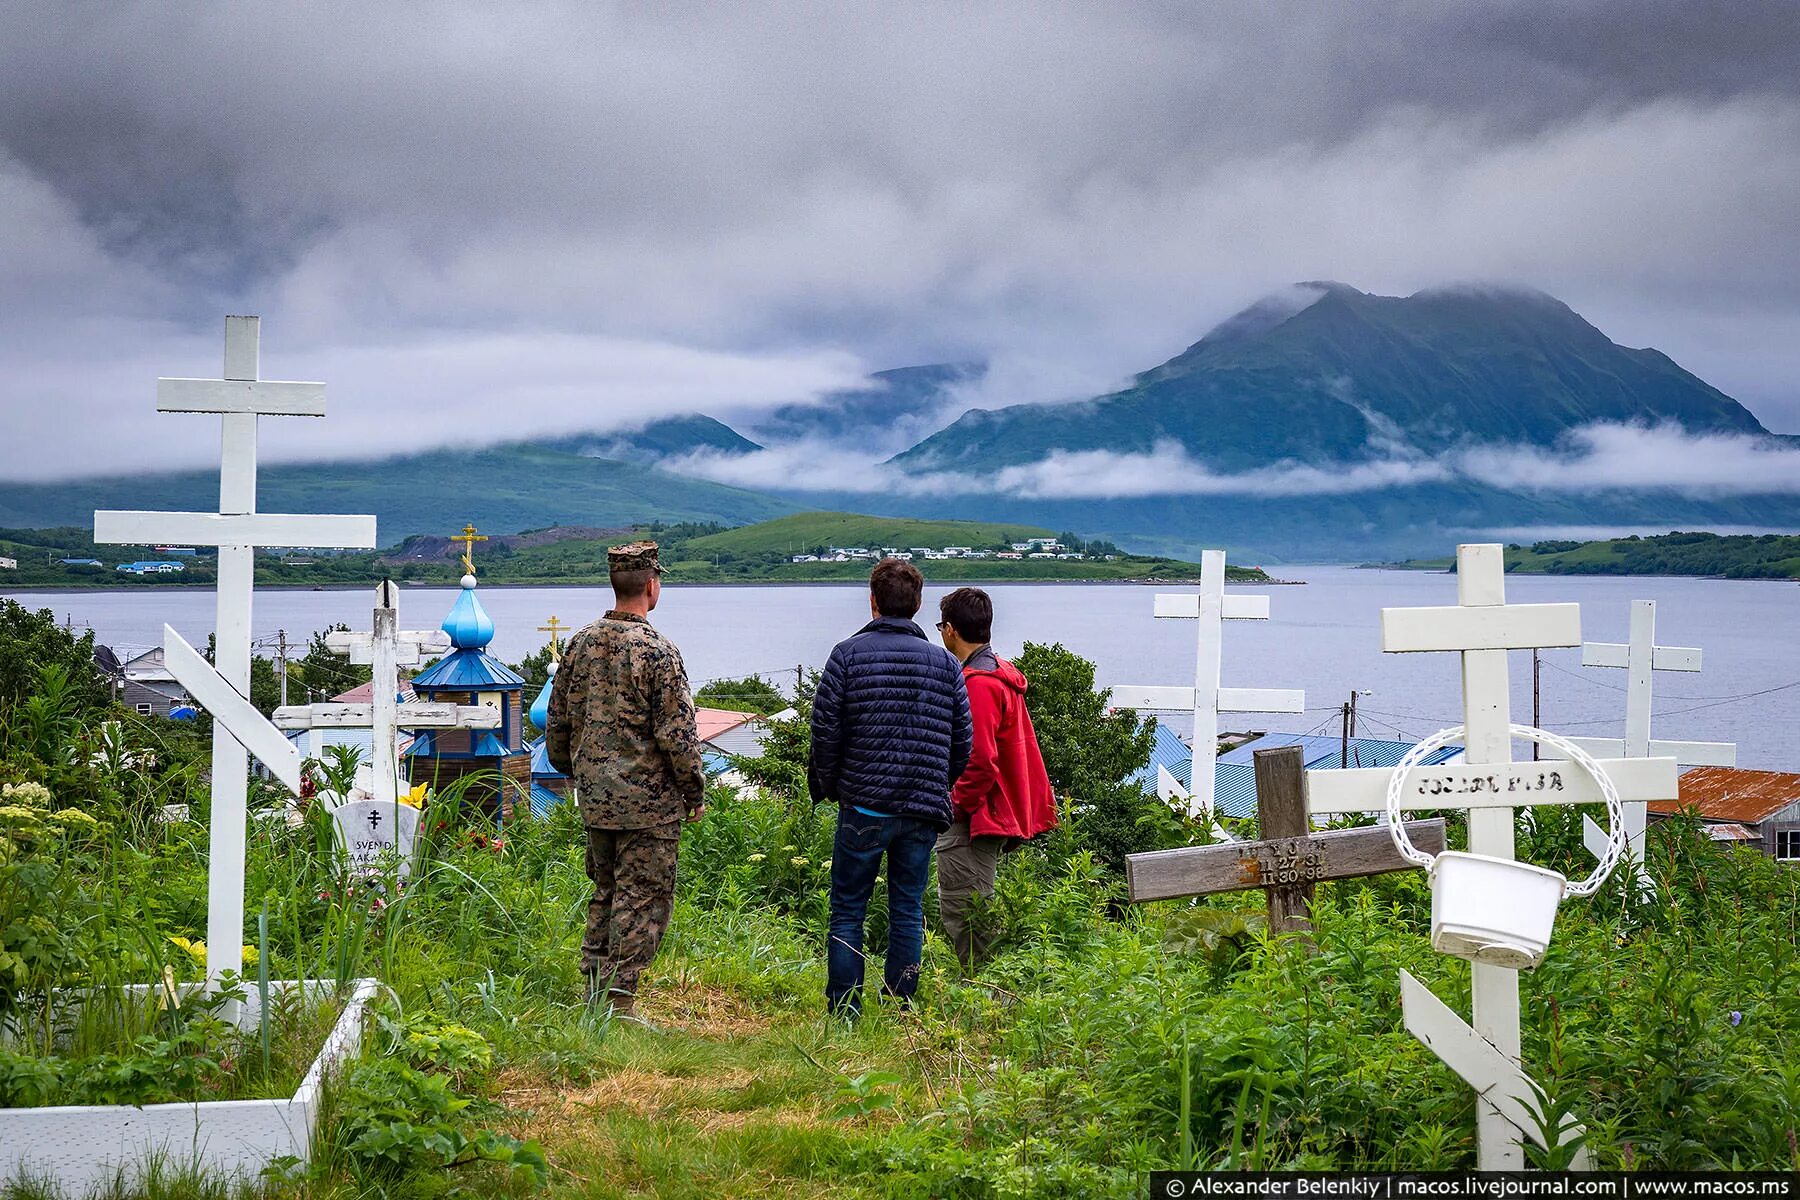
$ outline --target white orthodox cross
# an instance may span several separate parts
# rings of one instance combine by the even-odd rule
[[[208,963],[208,984],[215,987],[222,971],[237,964],[232,948],[242,944],[248,747],[293,791],[299,788],[297,755],[291,746],[281,752],[264,735],[264,730],[282,739],[253,706],[246,715],[231,696],[248,704],[254,557],[257,546],[372,548],[377,544],[374,516],[262,514],[256,512],[257,424],[259,415],[323,417],[324,384],[259,380],[259,318],[252,316],[226,317],[223,379],[158,379],[158,411],[221,414],[222,433],[219,512],[96,511],[94,536],[97,543],[205,545],[218,546],[215,672],[170,628],[165,627],[165,652],[172,673],[214,716],[209,875],[208,944],[216,948]],[[185,663],[186,678],[174,665]]]
[[[1220,712],[1301,713],[1305,709],[1304,690],[1221,687],[1223,620],[1268,620],[1270,599],[1263,595],[1225,595],[1225,551],[1211,549],[1203,552],[1200,593],[1157,594],[1154,599],[1154,616],[1198,621],[1195,687],[1121,685],[1112,689],[1112,704],[1117,708],[1138,709],[1193,710],[1193,726],[1189,807],[1190,815],[1211,817],[1216,787],[1215,772]]]
[[[355,664],[372,666],[371,704],[319,703],[278,708],[273,715],[275,724],[284,729],[369,728],[372,740],[371,793],[374,803],[394,804],[397,798],[397,730],[404,729],[495,728],[501,723],[501,712],[492,706],[413,702],[398,704],[398,667],[419,665],[428,654],[438,654],[450,648],[450,636],[442,631],[398,631],[398,589],[390,579],[377,586],[371,633],[335,631],[326,636],[326,647]]]
[[[1696,742],[1653,739],[1651,735],[1653,672],[1658,671],[1700,672],[1703,652],[1698,648],[1656,646],[1655,641],[1655,601],[1641,600],[1632,602],[1628,643],[1583,643],[1583,666],[1627,670],[1625,738],[1569,738],[1595,756],[1636,758],[1671,757],[1681,764],[1735,766],[1737,748],[1731,743]],[[1628,851],[1645,889],[1651,887],[1643,869],[1647,806],[1639,801],[1625,804]],[[1588,817],[1583,817],[1584,841],[1590,852],[1599,854],[1606,843],[1606,834]]]
[[[1512,762],[1508,650],[1573,646],[1581,644],[1578,604],[1505,604],[1503,547],[1489,544],[1458,547],[1458,606],[1382,610],[1384,652],[1458,652],[1461,658],[1465,753],[1461,761],[1416,768],[1408,775],[1403,810],[1468,809],[1469,852],[1499,858],[1514,858],[1515,807],[1600,803],[1599,785],[1577,766],[1559,762]],[[1540,1094],[1521,1069],[1518,971],[1508,967],[1473,963],[1473,1029],[1459,1019],[1410,975],[1402,971],[1402,997],[1407,1028],[1478,1091],[1478,1164],[1483,1171],[1523,1167],[1520,1137],[1539,1133],[1530,1119],[1522,1119],[1519,1098]],[[1314,816],[1384,811],[1391,769],[1308,771],[1308,809]],[[1627,803],[1676,796],[1676,761],[1666,758],[1605,758],[1599,764]]]

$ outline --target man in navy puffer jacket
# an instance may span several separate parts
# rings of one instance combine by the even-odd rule
[[[872,621],[835,647],[822,674],[812,710],[809,788],[814,801],[831,800],[840,807],[831,868],[827,1003],[832,1012],[854,1017],[860,1013],[864,978],[862,945],[866,912],[885,854],[888,870],[889,942],[886,956],[884,994],[908,1003],[916,987],[923,944],[923,903],[935,840],[952,822],[951,788],[967,763],[971,747],[971,715],[960,662],[925,636],[912,619],[921,606],[923,579],[911,563],[889,559],[878,564],[870,575]]]

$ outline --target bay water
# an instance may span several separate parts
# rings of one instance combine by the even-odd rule
[[[1506,580],[1509,603],[1579,601],[1587,640],[1625,642],[1632,599],[1656,600],[1658,644],[1702,647],[1705,669],[1699,674],[1656,672],[1654,736],[1738,743],[1740,766],[1800,771],[1800,585],[1784,582],[1648,577],[1512,576]],[[1226,624],[1223,683],[1241,687],[1305,688],[1309,710],[1302,715],[1225,714],[1222,729],[1339,733],[1341,704],[1357,689],[1359,734],[1416,740],[1461,720],[1458,662],[1454,654],[1392,655],[1380,651],[1379,616],[1382,607],[1456,604],[1456,580],[1449,574],[1323,566],[1288,566],[1279,574],[1302,585],[1233,589],[1271,596],[1272,620]],[[692,682],[757,674],[787,687],[800,669],[821,667],[833,644],[868,620],[867,590],[857,585],[716,586],[670,585],[652,620],[681,647]],[[1192,588],[1125,584],[987,584],[996,606],[995,642],[1003,654],[1015,654],[1024,642],[1058,642],[1096,662],[1099,683],[1191,685],[1195,655],[1193,623],[1152,618],[1152,593]],[[28,608],[49,608],[77,629],[91,628],[123,658],[159,643],[165,621],[199,646],[213,628],[213,593],[202,589],[13,593]],[[1542,651],[1541,723],[1554,731],[1593,736],[1623,735],[1625,671],[1581,667],[1578,649]],[[545,642],[538,628],[553,614],[576,627],[604,612],[611,594],[603,587],[483,587],[479,595],[498,627],[491,651],[513,663]],[[336,621],[367,629],[374,589],[257,591],[253,627],[260,640],[285,630],[291,644]],[[413,587],[402,591],[401,628],[435,628],[450,608],[456,589]],[[1529,723],[1532,713],[1531,656],[1512,654],[1513,719]],[[920,622],[929,634],[944,587],[929,587]],[[1188,724],[1178,713],[1160,716],[1185,734]]]

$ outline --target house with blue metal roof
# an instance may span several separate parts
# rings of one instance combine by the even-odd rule
[[[533,816],[542,816],[569,797],[572,780],[552,766],[548,757],[545,734],[526,743],[531,762],[530,771],[531,777],[530,798]],[[548,667],[548,677],[529,710],[531,723],[540,730],[547,729],[549,703],[559,663],[553,658]]]
[[[476,594],[476,581],[473,573],[462,576],[460,593],[441,627],[451,637],[452,651],[410,682],[416,695],[427,702],[490,706],[501,710],[501,724],[495,729],[419,730],[404,757],[410,783],[427,783],[437,791],[467,776],[477,777],[465,794],[465,801],[496,810],[503,819],[510,816],[514,801],[531,793],[531,754],[524,744],[522,691],[526,681],[508,666],[486,652],[496,629]]]
[[[1253,754],[1258,750],[1294,745],[1302,747],[1307,770],[1340,769],[1346,756],[1350,767],[1394,767],[1415,743],[1375,738],[1349,738],[1347,747],[1341,737],[1277,733],[1268,733],[1218,755],[1215,767],[1215,807],[1220,815],[1238,818],[1254,818],[1258,812]],[[1172,728],[1159,722],[1156,726],[1150,762],[1131,778],[1147,791],[1156,792],[1159,766],[1167,769],[1184,787],[1190,786],[1193,763],[1192,749]],[[1443,762],[1462,754],[1460,745],[1437,749],[1424,760],[1426,766]]]

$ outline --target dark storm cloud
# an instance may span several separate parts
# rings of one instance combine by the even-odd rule
[[[552,6],[0,5],[0,202],[14,249],[0,257],[0,381],[20,453],[0,467],[10,477],[207,458],[193,426],[148,412],[153,375],[211,373],[221,312],[263,312],[268,366],[333,384],[333,417],[282,438],[289,455],[615,426],[660,411],[802,400],[874,367],[987,356],[996,366],[971,403],[1061,398],[1097,390],[1166,356],[1269,288],[1325,276],[1392,293],[1470,277],[1530,283],[1561,296],[1623,343],[1655,344],[1784,428],[1800,428],[1800,231],[1800,50],[1791,3],[1696,3],[1042,4],[1009,4]],[[61,433],[73,413],[107,436],[75,449]]]

